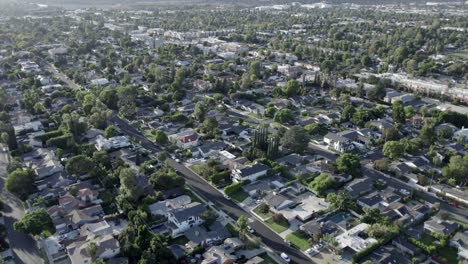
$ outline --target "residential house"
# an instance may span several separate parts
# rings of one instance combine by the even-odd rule
[[[465,142],[468,142],[468,128],[464,128],[463,126],[463,128],[455,132],[454,131],[453,138],[455,140],[461,141]]]
[[[206,91],[212,88],[212,84],[209,82],[200,79],[196,79],[198,80],[193,81],[193,87],[198,90],[201,91]]]
[[[94,243],[97,247],[96,253],[94,257],[95,260],[105,260],[110,259],[120,254],[120,245],[117,239],[110,235],[106,235],[104,236],[99,236],[92,240],[86,241],[76,241],[67,246],[67,252],[72,264],[90,264],[94,261],[92,256],[88,252],[87,248],[90,243]]]
[[[335,238],[338,243],[338,249],[343,250],[349,248],[357,252],[358,252],[370,245],[377,242],[377,240],[371,237],[364,238],[360,235],[371,226],[365,223],[360,223],[354,227],[342,233],[335,237]]]
[[[95,146],[97,150],[105,150],[118,149],[123,148],[130,147],[132,144],[126,136],[118,136],[107,139],[100,135],[98,137],[97,135]]]
[[[430,234],[435,233],[445,236],[448,236],[453,234],[459,229],[459,225],[456,223],[451,221],[445,220],[443,220],[436,216],[433,216],[433,217],[424,223],[424,230]]]
[[[450,240],[450,242],[449,242],[451,246],[457,248],[459,260],[460,259],[468,260],[468,235],[464,232],[457,232]]]
[[[328,132],[324,137],[324,141],[328,146],[330,148],[340,152],[347,152],[351,151],[355,149],[355,146],[353,145],[351,140],[342,136],[337,133]]]
[[[23,160],[27,166],[32,168],[36,174],[38,179],[42,179],[50,176],[54,174],[64,172],[64,168],[61,163],[57,160],[54,153],[48,149],[42,148],[38,148],[33,151],[23,156]]]
[[[77,198],[86,203],[90,203],[96,200],[99,194],[99,192],[95,190],[93,190],[89,188],[85,188],[78,190],[76,197]]]
[[[373,180],[367,177],[362,177],[364,178],[359,178],[354,180],[346,186],[345,185],[345,190],[349,192],[350,197],[354,199],[366,194],[374,190],[373,185]]]
[[[414,256],[418,254],[419,250],[419,248],[413,244],[408,241],[407,239],[400,236],[392,240],[392,245],[403,252],[411,256]]]
[[[176,209],[183,208],[191,203],[191,199],[190,196],[185,195],[181,195],[172,199],[167,199],[163,201],[159,201],[149,205],[149,209],[152,215],[154,216],[158,215],[167,216],[167,214],[171,211]]]
[[[295,202],[293,198],[289,197],[283,193],[278,193],[274,192],[266,195],[264,198],[265,203],[269,205],[272,210],[278,211],[286,208],[295,204]]]
[[[178,147],[186,149],[188,149],[199,145],[199,140],[200,136],[199,135],[196,131],[192,129],[190,129],[171,135],[168,137],[170,141],[175,143]]]
[[[219,142],[212,142],[196,147],[192,150],[192,154],[193,156],[197,156],[199,155],[203,157],[203,158],[207,158],[213,155],[218,153],[223,150],[227,147],[227,144],[221,141],[217,141]]]
[[[30,132],[36,132],[40,130],[45,129],[40,121],[30,121],[32,122],[27,122],[23,124],[19,125],[15,125],[13,126],[15,133],[15,135],[21,135]]]
[[[251,165],[250,165],[240,169],[238,168],[233,169],[231,175],[233,181],[238,182],[249,180],[252,182],[256,181],[258,178],[267,175],[267,171],[270,169],[267,165],[260,163],[256,163]]]
[[[237,259],[237,257],[233,254],[235,250],[221,246],[211,246],[203,255],[204,260],[200,263],[203,264],[234,264]]]
[[[197,202],[192,202],[194,203],[189,204],[185,207],[175,209],[168,213],[168,220],[172,229],[172,235],[175,236],[179,235],[194,226],[197,226],[203,223],[203,221],[200,217],[200,214],[206,210],[206,206],[202,204]]]

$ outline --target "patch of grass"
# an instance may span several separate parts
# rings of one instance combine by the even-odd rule
[[[184,235],[182,236],[180,236],[176,238],[170,240],[169,243],[171,245],[176,244],[180,245],[184,245],[188,243],[189,241]]]
[[[424,233],[423,234],[420,240],[421,242],[429,246],[429,245],[433,245],[436,240],[435,238],[428,234]]]
[[[442,262],[450,264],[455,264],[459,263],[459,260],[457,258],[458,254],[456,249],[448,246],[440,248],[439,248],[434,255],[435,255],[442,260]]]
[[[237,229],[231,224],[228,224],[225,226],[227,230],[228,230],[232,237],[238,237],[239,233]]]
[[[281,233],[285,231],[289,228],[289,223],[277,223],[272,220],[272,219],[268,219],[270,220],[265,221],[266,224],[276,232],[279,233]]]
[[[309,242],[309,238],[310,238],[307,234],[300,230],[298,230],[288,235],[287,234],[286,239],[301,249],[302,251],[307,249],[311,247],[310,243]]]
[[[194,202],[205,203],[199,199],[198,196],[193,193],[194,192],[189,189],[184,189],[186,190],[186,194],[189,196],[190,196],[192,202]]]
[[[265,259],[265,263],[268,264],[277,264],[277,262],[270,257],[267,253],[264,253],[258,256],[261,257],[264,261]]]
[[[268,213],[264,213],[260,212],[260,207],[257,206],[253,211],[254,212],[262,218],[264,219],[268,219],[269,218],[273,215],[271,211],[268,211]]]
[[[247,197],[248,199],[248,194],[242,190],[238,191],[237,192],[230,195],[228,196],[232,199],[238,203],[239,203],[243,202]]]

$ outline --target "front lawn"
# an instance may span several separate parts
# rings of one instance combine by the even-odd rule
[[[438,257],[442,262],[450,264],[455,264],[459,263],[459,260],[457,258],[458,254],[456,249],[447,245],[446,247],[439,248],[437,249],[435,254],[434,255]]]
[[[236,202],[239,203],[243,202],[247,197],[248,199],[248,194],[242,190],[240,190],[228,196]]]
[[[274,220],[270,218],[269,220],[265,221],[266,224],[276,232],[279,233],[281,233],[285,231],[289,228],[289,223],[287,222],[281,223],[277,223],[273,221]]]
[[[239,232],[233,225],[228,223],[225,227],[226,227],[226,228],[233,237],[237,237],[239,236]]]
[[[298,247],[303,251],[311,247],[311,245],[309,242],[310,237],[307,234],[300,230],[298,230],[286,236],[286,240],[290,241],[292,243]]]
[[[260,257],[264,260],[266,264],[277,264],[277,262],[270,257],[267,253],[264,253],[258,256]]]
[[[271,211],[269,211],[266,213],[264,213],[260,212],[260,206],[256,206],[258,207],[254,208],[253,212],[259,216],[264,219],[269,219],[273,215]]]
[[[171,239],[169,242],[170,245],[174,244],[183,245],[183,246],[189,242],[190,241],[186,238],[187,237],[183,235],[181,236],[180,236],[176,238]]]

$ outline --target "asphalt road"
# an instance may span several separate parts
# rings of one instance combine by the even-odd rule
[[[187,185],[188,185],[198,194],[210,201],[218,208],[226,213],[232,218],[237,220],[242,215],[254,220],[253,222],[249,222],[249,225],[256,230],[255,235],[261,238],[263,242],[278,253],[285,252],[291,259],[292,263],[305,264],[314,263],[299,250],[292,248],[285,243],[281,237],[263,224],[255,219],[234,202],[225,198],[219,191],[207,183],[197,175],[183,165],[171,159],[167,159],[168,164],[184,176]],[[126,122],[114,116],[110,121],[116,126],[120,128],[123,133],[135,138],[140,141],[142,146],[154,153],[161,151],[161,149],[155,144],[143,136],[134,128]]]
[[[6,167],[8,163],[8,158],[7,153],[3,151],[3,145],[0,143],[0,185],[1,191],[0,195],[5,205],[3,212],[7,232],[10,242],[10,246],[14,254],[16,264],[44,263],[44,262],[39,253],[36,241],[29,235],[28,235],[14,231],[13,226],[14,222],[21,219],[25,212],[22,202],[16,197],[10,193],[4,190],[4,183],[7,172],[6,171]]]

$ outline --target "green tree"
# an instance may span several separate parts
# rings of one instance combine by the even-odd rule
[[[35,190],[34,185],[34,181],[35,175],[32,170],[17,169],[12,172],[8,174],[5,184],[5,188],[10,192],[16,195],[22,200],[26,200],[29,195]]]
[[[426,146],[429,146],[435,142],[437,138],[436,135],[434,127],[434,125],[429,122],[428,121],[421,129],[419,135],[419,137]]]
[[[245,236],[247,233],[247,222],[248,220],[246,216],[242,215],[241,215],[236,222],[236,226],[239,231],[239,234],[241,238],[245,238]]]
[[[463,157],[459,155],[452,156],[449,161],[449,162],[446,167],[443,168],[442,172],[444,177],[449,178],[455,179],[459,184],[464,186],[467,182],[468,168],[468,154],[465,154]]]
[[[299,126],[294,126],[287,130],[282,138],[283,146],[286,148],[298,153],[303,153],[303,151],[307,148],[309,141],[309,136],[307,132],[305,129]]]
[[[155,135],[155,142],[161,145],[167,144],[168,142],[168,138],[166,134],[162,131],[160,130],[156,130]]]
[[[308,186],[312,189],[318,194],[321,195],[327,190],[335,186],[336,184],[335,180],[325,173],[322,173],[311,181]]]
[[[341,172],[348,173],[354,176],[356,176],[360,175],[361,171],[361,166],[359,157],[357,155],[349,153],[345,153],[340,155],[341,156],[336,159],[337,169]]]
[[[127,118],[131,118],[135,116],[136,114],[137,109],[136,104],[136,90],[134,87],[128,86],[122,86],[118,88],[117,89],[119,114]]]
[[[119,132],[114,126],[110,125],[105,129],[104,133],[104,137],[109,138],[114,137],[119,135]]]
[[[206,110],[205,106],[202,102],[198,102],[195,106],[194,113],[193,113],[196,120],[200,121],[198,122],[203,122],[204,119],[206,114]]]
[[[405,116],[405,111],[403,105],[403,103],[399,100],[395,102],[394,102],[392,106],[393,118],[394,122],[398,124],[404,124],[406,119]]]
[[[397,141],[389,141],[385,143],[383,149],[383,153],[385,157],[395,160],[400,159],[403,155],[405,151],[405,147],[401,142]]]
[[[295,96],[299,93],[300,87],[299,82],[295,80],[291,79],[293,80],[289,80],[286,84],[282,89],[282,93],[286,96],[290,97]]]
[[[345,210],[351,207],[352,202],[350,198],[349,193],[346,191],[341,191],[337,193],[329,193],[326,198],[326,199],[334,209],[341,210]]]
[[[124,168],[122,169],[121,169],[119,174],[120,184],[120,194],[124,200],[128,199],[132,201],[137,201],[141,196],[142,195],[142,191],[137,182],[136,176],[130,168]]]
[[[81,175],[89,173],[94,170],[95,166],[95,165],[94,161],[90,158],[86,156],[82,155],[78,155],[69,159],[66,164],[65,168],[68,174],[73,175],[71,174]]]
[[[175,171],[168,169],[164,169],[166,170],[159,170],[155,173],[150,176],[150,182],[154,189],[162,191],[172,189],[177,187],[181,187],[185,184],[185,180],[174,172]]]
[[[385,128],[382,133],[382,139],[386,142],[390,141],[394,141],[398,140],[400,136],[399,135],[399,130],[394,127],[388,127],[390,128]]]
[[[91,242],[87,244],[86,251],[87,253],[91,258],[93,262],[96,258],[96,256],[98,249],[97,244],[95,242]]]
[[[44,231],[48,231],[54,234],[55,230],[52,220],[49,216],[46,210],[41,208],[33,211],[29,211],[23,216],[21,220],[15,222],[13,226],[16,231],[29,234],[35,235],[39,235]]]
[[[274,121],[276,122],[283,123],[291,123],[295,121],[295,117],[294,112],[289,109],[283,108],[285,109],[281,109],[275,113],[274,117]]]
[[[204,221],[204,226],[208,228],[214,223],[215,223],[217,218],[218,218],[218,214],[213,210],[210,209],[206,210],[202,213],[201,213],[199,217]]]

